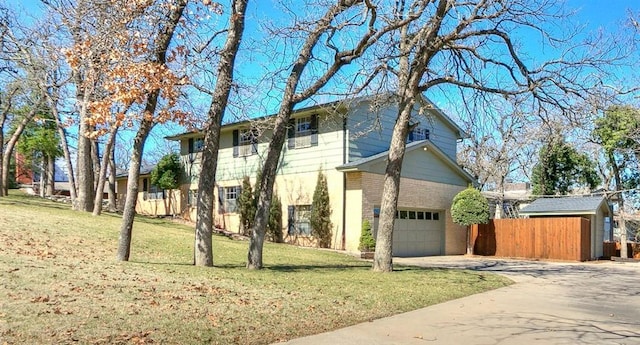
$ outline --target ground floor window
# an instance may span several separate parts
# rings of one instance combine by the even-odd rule
[[[310,214],[311,216],[311,205],[288,205],[288,235],[296,235],[311,236]]]
[[[219,193],[218,197],[219,201],[219,213],[238,213],[237,199],[241,192],[241,186],[230,186],[228,187],[219,187]]]
[[[165,194],[164,189],[161,188],[155,185],[151,184],[149,187],[149,190],[147,194],[147,198],[151,200],[158,200],[165,199]]]

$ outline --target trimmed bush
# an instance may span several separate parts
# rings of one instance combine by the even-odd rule
[[[332,212],[330,204],[327,181],[325,176],[319,171],[315,190],[313,196],[310,219],[312,236],[316,237],[318,241],[318,246],[324,248],[329,248],[331,245],[332,227],[333,226],[330,218]]]
[[[372,234],[371,225],[368,219],[364,219],[362,223],[361,235],[360,237],[358,250],[362,251],[374,251],[375,249],[376,242]]]

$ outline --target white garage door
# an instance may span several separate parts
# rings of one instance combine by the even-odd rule
[[[430,210],[411,210],[399,209],[396,216],[395,225],[393,236],[393,256],[433,256],[442,254],[442,248],[444,227],[443,212]]]

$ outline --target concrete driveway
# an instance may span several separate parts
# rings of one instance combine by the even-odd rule
[[[321,334],[292,340],[286,344],[461,344],[465,345],[488,344],[640,344],[640,263],[595,262],[581,263],[567,263],[490,259],[478,257],[448,256],[450,257],[394,258],[394,263],[430,267],[464,268],[499,273],[517,282],[511,286],[443,303],[414,311]]]

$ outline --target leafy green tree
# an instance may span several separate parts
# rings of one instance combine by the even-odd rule
[[[480,191],[472,187],[470,187],[456,194],[453,200],[451,210],[451,215],[454,223],[467,227],[467,254],[473,254],[473,249],[471,243],[471,235],[470,226],[473,224],[484,224],[488,222],[489,218],[489,205],[487,200],[480,192]]]
[[[179,156],[175,152],[162,157],[151,173],[150,179],[152,184],[164,189],[172,190],[178,188],[179,184],[179,178],[181,170]]]
[[[640,131],[640,109],[628,106],[616,106],[606,110],[603,117],[599,118],[595,121],[595,128],[593,132],[594,141],[601,145],[607,160],[607,165],[613,177],[614,184],[613,189],[618,193],[619,225],[620,229],[626,229],[624,211],[625,197],[634,195],[623,190],[635,190],[640,184],[640,176],[637,169],[638,163],[637,154],[640,148],[640,143],[637,139]],[[627,231],[621,231],[621,257],[627,257]]]
[[[314,191],[310,218],[311,230],[311,234],[318,239],[318,245],[323,248],[329,248],[331,244],[332,224],[330,217],[332,212],[330,204],[327,181],[325,176],[320,170],[318,174],[316,187]]]
[[[368,219],[364,219],[362,223],[361,235],[359,241],[359,245],[358,249],[361,251],[375,251],[375,240],[372,234],[371,225]]]
[[[17,150],[23,157],[23,161],[24,167],[29,169],[34,172],[39,172],[41,177],[41,186],[47,188],[41,190],[41,195],[52,195],[54,191],[54,167],[55,159],[63,154],[60,144],[60,138],[55,124],[50,114],[40,113],[35,121],[30,122],[24,130],[17,145]]]
[[[267,225],[267,232],[272,242],[280,243],[284,242],[283,236],[282,207],[281,201],[275,190],[274,192],[270,207],[269,221]]]
[[[240,221],[242,228],[242,233],[245,235],[249,235],[255,215],[256,205],[253,190],[251,185],[249,176],[245,176],[243,179],[242,188],[240,195],[238,197],[238,204]]]
[[[602,182],[596,171],[595,164],[586,154],[578,152],[574,147],[569,144],[559,135],[552,135],[549,140],[542,148],[539,153],[539,162],[533,167],[532,174],[533,195],[565,195],[575,187],[584,186],[594,189]]]

